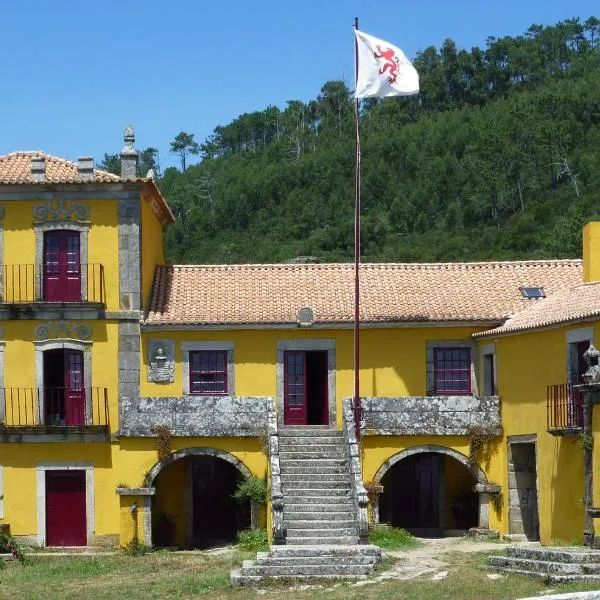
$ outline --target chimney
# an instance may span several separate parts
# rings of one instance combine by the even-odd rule
[[[137,172],[138,154],[134,147],[135,141],[135,136],[134,131],[131,125],[128,125],[124,132],[124,139],[125,145],[120,155],[121,161],[121,177],[124,179],[137,179]]]
[[[45,181],[45,173],[46,169],[45,160],[45,156],[39,156],[31,158],[31,181],[36,183]]]
[[[589,222],[584,226],[583,233],[583,282],[600,281],[600,222]]]
[[[83,182],[94,181],[95,178],[94,173],[94,162],[91,156],[78,157],[78,179]]]

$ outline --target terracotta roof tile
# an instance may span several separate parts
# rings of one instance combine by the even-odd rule
[[[18,151],[0,157],[0,184],[14,184],[31,183],[31,158],[36,157],[45,157],[46,172],[44,183],[71,183],[80,182],[78,175],[78,167],[77,163],[39,151]],[[95,182],[117,182],[122,181],[120,177],[106,171],[94,169]]]
[[[475,337],[487,337],[564,324],[600,316],[600,282],[591,282],[593,283],[582,284],[537,301],[531,306],[513,315],[500,327],[475,335]]]
[[[354,276],[352,264],[312,264],[306,265],[277,264],[269,265],[157,266],[150,309],[146,322],[150,325],[208,325],[285,324],[296,323],[299,308],[310,307],[314,310],[315,323],[350,323],[353,319],[353,302]],[[568,288],[582,281],[582,265],[580,260],[539,261],[438,264],[362,264],[361,269],[361,320],[369,322],[442,322],[446,321],[499,322],[536,301],[523,298],[519,286],[544,286],[547,296]]]

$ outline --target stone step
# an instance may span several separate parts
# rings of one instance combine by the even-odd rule
[[[312,546],[319,545],[331,545],[333,544],[346,545],[358,544],[358,534],[347,535],[325,536],[306,536],[290,535],[289,530],[286,539],[286,543],[294,545],[308,545]]]
[[[342,488],[338,489],[306,488],[296,488],[294,492],[287,493],[285,497],[285,501],[290,503],[315,502],[318,504],[336,503],[344,499],[352,502],[354,498],[350,495],[349,488],[346,490]]]
[[[288,474],[282,473],[282,484],[291,483],[301,483],[308,482],[312,484],[318,483],[339,484],[349,484],[349,473],[328,473],[320,474],[322,473],[301,474]]]
[[[525,576],[536,579],[540,579],[549,584],[567,583],[576,582],[600,582],[600,575],[586,575],[582,574],[578,575],[566,575],[542,573],[520,569],[501,567],[495,567],[494,570],[500,572],[510,574],[516,574]]]
[[[585,550],[581,547],[565,548],[559,548],[537,547],[531,548],[525,547],[511,546],[506,549],[506,554],[511,557],[535,560],[546,560],[554,562],[575,563],[600,563],[600,551]]]
[[[280,456],[280,467],[288,469],[304,468],[310,472],[315,469],[328,468],[348,468],[348,462],[346,458],[335,458],[313,459],[291,459],[282,461]]]
[[[600,563],[594,563],[557,562],[544,560],[534,560],[515,557],[497,556],[491,556],[489,559],[489,565],[496,567],[505,567],[531,571],[542,573],[549,573],[569,575],[585,574],[596,575],[600,575]]]
[[[280,464],[280,469],[282,477],[290,475],[305,475],[312,476],[317,474],[321,475],[332,474],[332,475],[339,474],[348,474],[348,467],[345,465],[328,465],[320,466],[316,465],[312,467],[308,465],[298,466],[291,466]]]
[[[278,437],[282,438],[293,437],[334,437],[343,439],[343,432],[340,430],[326,426],[286,426],[278,429]]]
[[[342,521],[354,522],[354,511],[350,510],[338,511],[334,512],[332,511],[327,512],[321,511],[317,511],[301,512],[289,510],[287,506],[284,506],[284,521],[288,522],[297,521],[323,521],[321,520],[341,522]]]
[[[317,523],[312,523],[312,527],[309,525],[298,526],[297,522],[287,526],[287,535],[286,539],[288,543],[293,544],[289,539],[304,538],[335,538],[349,536],[357,536],[356,525],[352,524],[347,526],[340,525],[336,527],[320,527]],[[334,542],[323,541],[325,544]],[[353,542],[344,542],[348,544]]]
[[[313,547],[307,545],[297,546],[288,543],[285,545],[272,546],[269,552],[257,552],[257,557],[277,556],[290,557],[340,556],[353,556],[357,554],[381,558],[382,552],[380,547],[373,545],[352,544],[348,545],[326,545],[320,544]]]
[[[304,503],[291,503],[287,497],[284,506],[284,510],[286,514],[308,513],[315,513],[317,514],[342,512],[347,513],[354,514],[354,504],[349,500],[338,500],[338,502],[326,504],[318,502]]]
[[[259,576],[243,575],[241,570],[232,570],[230,574],[230,581],[232,585],[259,585],[265,577]],[[335,575],[337,576],[320,576],[316,579],[324,580],[330,580],[335,581],[340,579],[351,580],[363,580],[367,579],[367,575],[346,575],[342,577]],[[297,575],[293,576],[271,576],[270,579],[277,580],[288,580],[309,581],[315,579],[315,575]]]
[[[282,490],[286,498],[292,496],[300,494],[306,490],[312,495],[316,493],[321,494],[330,492],[333,496],[336,491],[338,496],[349,496],[351,492],[349,483],[340,484],[339,482],[335,482],[311,481],[303,480],[298,482],[282,483]]]
[[[300,564],[305,565],[365,565],[373,567],[378,563],[378,557],[368,555],[353,554],[347,555],[329,556],[331,555],[306,557],[302,556],[270,556],[263,558],[257,558],[256,563],[259,566],[287,566]]]
[[[242,575],[253,575],[267,577],[279,576],[286,577],[294,577],[299,575],[316,577],[329,576],[345,577],[347,575],[367,575],[373,568],[369,565],[350,565],[346,564],[326,565],[315,565],[296,564],[283,566],[277,565],[270,566],[264,565],[243,566],[242,570]]]
[[[303,450],[301,446],[295,446],[289,450],[281,447],[279,449],[280,462],[286,463],[292,460],[306,460],[339,459],[347,459],[348,453],[345,447],[332,446],[329,448],[320,447],[319,449],[311,449]]]

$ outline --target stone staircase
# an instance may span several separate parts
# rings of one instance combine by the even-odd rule
[[[545,581],[551,584],[564,582],[587,581],[600,582],[600,551],[582,547],[556,547],[527,546],[523,547],[508,547],[505,556],[489,556],[489,566],[497,571],[524,575]]]
[[[272,546],[269,552],[258,553],[256,561],[244,561],[242,569],[231,573],[231,581],[235,584],[251,584],[260,582],[263,578],[286,579],[364,579],[381,560],[381,551],[377,546],[359,545],[359,540],[348,455],[348,447],[343,432],[328,427],[310,426],[306,427],[286,427],[278,431],[279,460],[284,501],[283,516],[286,533],[285,545]]]

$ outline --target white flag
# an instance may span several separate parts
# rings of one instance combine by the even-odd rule
[[[412,95],[419,93],[419,78],[416,70],[400,49],[393,45],[355,29],[358,57],[358,78],[356,84],[355,98],[398,96]]]

